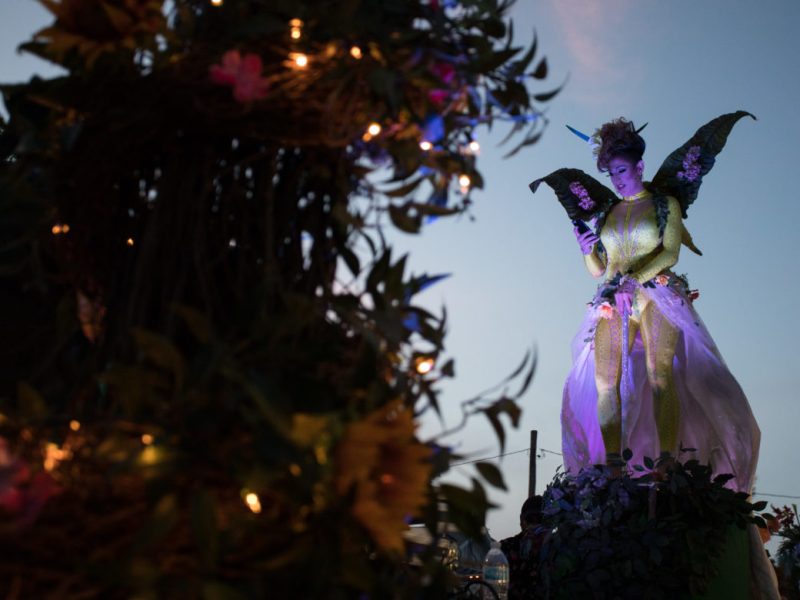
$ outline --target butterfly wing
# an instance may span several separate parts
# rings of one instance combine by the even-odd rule
[[[614,192],[591,176],[578,169],[562,168],[530,183],[529,186],[532,192],[536,192],[541,183],[545,183],[552,188],[571,220],[577,220],[588,221],[606,211],[618,200]]]
[[[744,111],[737,111],[719,116],[699,128],[688,141],[669,155],[662,164],[649,187],[654,191],[675,197],[681,205],[683,217],[686,218],[687,209],[695,200],[704,177],[714,165],[717,154],[722,150],[733,127],[742,118],[746,116],[756,119],[751,113]]]

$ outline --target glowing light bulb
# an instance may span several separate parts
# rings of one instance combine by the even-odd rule
[[[51,232],[55,235],[60,234],[61,232],[61,226],[59,225],[54,225],[51,230]]]
[[[223,1],[225,0],[210,0],[212,5],[218,7],[223,5]]]
[[[145,465],[149,466],[158,463],[159,459],[159,453],[156,447],[152,445],[147,445],[142,451],[140,458],[141,462]]]
[[[434,359],[429,357],[424,358],[420,357],[415,360],[415,369],[419,374],[424,375],[428,373],[432,370],[435,363]]]
[[[144,433],[141,437],[141,441],[143,445],[148,446],[152,444],[154,440],[153,436],[150,434]]]
[[[433,146],[431,142],[427,141],[421,141],[419,145],[422,150],[427,152],[427,151],[431,150]]]
[[[68,224],[55,224],[51,229],[52,235],[64,234],[68,233],[70,229]]]
[[[290,57],[297,68],[305,68],[308,64],[309,61],[308,56],[302,53],[291,53]]]
[[[351,56],[356,59],[361,59],[363,55],[362,51],[359,46],[355,46],[351,47],[350,52]]]
[[[260,513],[262,508],[260,502],[258,495],[252,492],[248,492],[245,497],[245,502],[248,507],[253,513],[258,514]]]
[[[299,19],[295,18],[290,20],[289,24],[291,29],[290,32],[290,37],[294,40],[298,40],[302,37],[302,33],[303,21]]]
[[[80,429],[81,425],[79,421],[75,420],[72,420],[69,425],[69,426],[71,430],[76,432]]]
[[[60,462],[70,457],[69,451],[63,449],[54,443],[47,443],[45,450],[45,457],[43,463],[45,470],[50,471],[54,470]]]
[[[468,189],[471,183],[471,180],[469,176],[465,174],[459,175],[458,182],[461,187],[463,189],[461,190]]]
[[[134,245],[134,241],[133,238],[128,238],[126,242],[126,243],[128,246],[132,246]]]
[[[368,126],[367,131],[371,136],[377,136],[381,131],[381,125],[375,122],[373,122]]]
[[[480,143],[475,140],[474,140],[469,143],[469,149],[474,153],[478,153],[480,150]]]

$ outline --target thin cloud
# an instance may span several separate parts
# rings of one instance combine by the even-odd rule
[[[620,87],[635,87],[643,78],[645,70],[638,54],[622,53],[620,49],[628,44],[618,43],[620,37],[641,37],[641,28],[635,13],[636,5],[635,0],[618,0],[611,2],[603,2],[588,0],[551,0],[551,6],[566,47],[574,64],[573,77],[580,85],[591,90],[591,94],[582,94],[583,101],[594,104],[604,102],[620,93]]]

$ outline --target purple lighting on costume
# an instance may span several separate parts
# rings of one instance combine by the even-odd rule
[[[579,198],[578,206],[584,210],[588,211],[594,208],[595,203],[591,198],[587,190],[578,182],[572,182],[569,187],[570,191]]]
[[[677,177],[688,182],[693,182],[700,176],[701,168],[697,161],[700,155],[700,146],[692,146],[688,151],[682,163],[683,169],[685,170],[677,172]]]

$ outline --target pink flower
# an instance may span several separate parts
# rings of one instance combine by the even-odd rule
[[[699,298],[700,294],[699,290],[697,289],[693,289],[695,290],[690,290],[687,295],[690,302],[694,302],[695,300]]]
[[[249,53],[243,57],[238,50],[230,50],[223,55],[221,64],[212,65],[209,70],[209,75],[212,82],[221,85],[232,86],[234,98],[241,103],[248,103],[266,97],[269,85],[268,80],[262,76],[263,66],[261,58],[257,54]]]
[[[602,303],[598,306],[599,316],[604,319],[609,319],[613,318],[614,314],[614,307],[607,301]]]
[[[29,525],[35,520],[45,503],[53,496],[60,492],[60,488],[50,474],[46,472],[39,472],[32,475],[27,463],[20,459],[11,455],[7,440],[0,436],[0,511],[12,516],[18,525],[22,526]]]
[[[440,108],[448,99],[449,101],[450,93],[448,90],[440,89],[433,89],[428,91],[428,97],[430,102]]]
[[[664,274],[660,274],[655,277],[655,282],[659,285],[663,286],[667,286],[669,283],[670,277]]]
[[[434,63],[430,68],[431,72],[438,77],[441,81],[447,85],[451,84],[456,76],[456,72],[455,68],[452,64],[443,62],[444,63]]]

